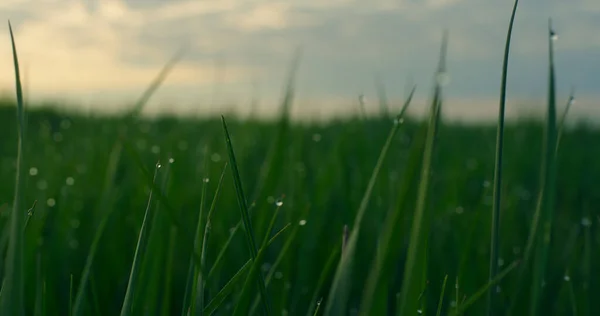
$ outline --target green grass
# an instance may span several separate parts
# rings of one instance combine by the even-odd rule
[[[600,165],[596,158],[600,152],[600,130],[583,123],[572,127],[564,124],[571,100],[557,119],[553,49],[550,45],[548,111],[546,119],[467,125],[445,121],[441,80],[445,72],[447,34],[443,41],[428,117],[421,121],[409,115],[415,89],[401,107],[387,102],[382,82],[378,82],[382,113],[323,123],[301,123],[290,120],[299,55],[295,56],[276,121],[208,118],[145,118],[139,114],[180,57],[178,53],[124,117],[83,116],[28,106],[26,125],[15,46],[16,101],[3,100],[0,106],[0,176],[11,181],[0,181],[1,314],[14,315],[293,315],[439,315],[526,314],[539,315],[598,314],[600,310],[592,300],[600,291],[595,272],[599,266],[598,214]],[[507,54],[505,58],[499,116],[504,112]],[[163,162],[155,177],[152,173],[157,161]],[[385,113],[398,114],[394,120]],[[489,225],[490,214],[496,224]]]

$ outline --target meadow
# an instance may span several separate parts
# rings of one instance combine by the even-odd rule
[[[438,73],[432,75],[433,87],[417,87],[414,93],[431,94],[430,115],[421,120],[406,115],[412,92],[400,112],[317,123],[291,121],[289,114],[293,101],[293,79],[288,84],[278,120],[242,119],[231,116],[198,119],[169,117],[147,118],[139,115],[151,94],[167,76],[169,64],[141,99],[123,116],[89,116],[25,105],[16,59],[16,100],[3,100],[0,109],[0,230],[1,275],[0,310],[1,315],[520,315],[596,315],[600,310],[592,301],[600,292],[600,284],[594,274],[600,245],[598,203],[600,199],[599,129],[582,123],[563,129],[563,112],[575,99],[556,100],[552,56],[553,29],[549,28],[549,74],[540,74],[540,80],[549,80],[547,117],[504,122],[501,110],[498,125],[449,123],[444,121],[443,82],[446,40],[442,44]],[[501,109],[505,101],[503,84],[500,100]]]

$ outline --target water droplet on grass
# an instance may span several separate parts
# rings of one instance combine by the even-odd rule
[[[418,309],[417,312],[418,314],[422,314],[423,313],[421,309]]]
[[[174,161],[174,158],[169,158],[169,162],[170,164],[174,163],[175,159]]]
[[[394,120],[394,124],[396,125],[399,125],[404,123],[404,118],[400,117],[401,118],[397,118]]]
[[[583,226],[588,227],[592,225],[592,224],[591,220],[587,217],[583,217],[585,218],[582,218],[581,223]]]
[[[151,149],[151,152],[155,154],[161,153],[160,152],[160,147],[156,145],[153,145]]]
[[[305,226],[307,222],[307,221],[303,219],[299,221],[299,225],[301,226]]]
[[[283,201],[282,200],[278,200],[275,202],[276,206],[281,207],[283,205]]]
[[[66,180],[66,184],[69,186],[75,185],[74,184],[75,181],[73,177],[68,177]]]
[[[208,177],[204,177],[206,178],[203,178],[203,182],[205,183],[209,183],[210,179]]]
[[[54,207],[56,203],[55,199],[51,198],[50,197],[47,201],[47,205],[50,207]]]
[[[449,83],[450,79],[448,74],[446,73],[448,72],[438,72],[436,75],[436,81],[438,85],[443,86],[447,85]]]
[[[570,276],[569,275],[565,275],[564,278],[565,281],[568,282],[570,281]]]
[[[550,33],[550,39],[553,41],[557,41],[558,39],[558,34],[553,30],[551,30]]]
[[[163,166],[161,165],[159,161],[156,165],[156,168],[159,169]]]
[[[29,174],[32,176],[36,176],[38,173],[38,169],[34,167],[32,167],[31,169],[30,167]]]

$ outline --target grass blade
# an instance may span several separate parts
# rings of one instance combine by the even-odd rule
[[[518,0],[515,0],[508,28],[504,54],[501,83],[499,113],[498,118],[494,176],[493,199],[493,203],[491,227],[491,243],[489,277],[490,282],[496,276],[498,269],[498,265],[500,233],[499,231],[500,223],[501,194],[502,180],[503,153],[505,112],[508,63],[512,31],[515,17],[518,5]],[[493,316],[495,303],[493,291],[488,292],[487,311],[488,316]]]
[[[538,238],[535,257],[535,269],[533,270],[532,295],[530,299],[530,311],[531,315],[537,315],[539,307],[542,288],[542,284],[546,271],[547,259],[551,237],[551,230],[553,218],[555,198],[556,176],[556,148],[557,144],[556,117],[555,84],[554,55],[553,48],[553,43],[556,37],[555,32],[552,27],[551,19],[549,21],[548,31],[549,55],[548,102],[547,113],[545,137],[542,176],[542,188],[540,202],[541,218],[542,230],[533,238]]]
[[[243,223],[246,234],[246,241],[253,260],[257,260],[258,253],[248,210],[247,202],[242,185],[233,147],[225,119],[222,115],[222,122],[225,135],[230,163],[233,173],[234,182]],[[259,289],[262,298],[263,312],[269,315],[270,311],[264,278],[261,273],[259,273],[258,282]]]
[[[373,265],[371,267],[367,281],[365,290],[362,297],[361,310],[361,315],[368,315],[383,312],[373,310],[374,299],[376,295],[377,289],[384,277],[383,273],[394,259],[392,254],[388,250],[391,246],[396,228],[396,224],[401,213],[399,207],[395,212],[391,212],[387,215],[384,226],[379,238],[379,246],[380,251],[377,252]],[[404,104],[401,112],[396,119],[397,124],[395,124],[394,129],[398,126],[403,118],[412,100],[416,88],[413,87]],[[409,164],[409,172],[415,170],[412,164]],[[407,175],[405,180],[409,181],[413,178]],[[401,199],[403,199],[406,191],[402,190],[402,195]],[[414,161],[414,158],[408,161]]]
[[[414,93],[414,87],[412,92],[399,115],[394,123],[382,148],[358,210],[354,222],[354,226],[342,253],[342,257],[338,265],[325,309],[325,315],[340,315],[345,313],[351,281],[351,273],[354,254],[362,220],[365,213],[380,170],[386,157],[394,137],[398,130],[401,121]]]
[[[130,275],[126,292],[120,315],[125,316],[132,314],[133,300],[133,295],[136,289],[139,274],[139,270],[142,258],[142,252],[144,251],[147,240],[148,230],[148,222],[153,199],[152,198],[154,189],[151,189],[148,200],[147,206],[141,228],[139,233],[138,240],[131,269]],[[161,166],[160,163],[157,163],[154,175],[154,180],[155,182],[159,170]]]
[[[487,292],[490,288],[498,283],[505,277],[515,268],[520,264],[520,261],[515,261],[498,274],[494,279],[481,288],[473,295],[468,299],[460,304],[460,306],[454,312],[450,314],[451,316],[463,314],[466,309],[472,305]]]
[[[431,168],[434,147],[441,110],[442,98],[441,94],[442,90],[442,78],[446,75],[445,62],[447,46],[447,33],[444,34],[440,55],[439,67],[436,76],[436,81],[433,99],[431,106],[424,152],[422,160],[421,171],[421,176],[419,182],[416,208],[412,224],[408,252],[405,267],[400,298],[399,315],[403,316],[408,315],[413,315],[418,309],[419,302],[418,298],[423,289],[423,284],[418,283],[416,278],[421,278],[425,275],[426,259],[426,241],[428,233],[428,225],[429,219],[426,213],[426,206],[427,194],[429,187]]]
[[[443,282],[442,289],[439,300],[438,305],[436,316],[441,316],[442,307],[443,305],[444,295],[446,287],[447,279],[448,279],[448,275],[446,275]]]
[[[250,272],[247,277],[239,299],[234,310],[233,315],[241,316],[250,314],[249,309],[252,296],[253,298],[252,292],[255,280],[258,274],[262,275],[261,269],[260,269],[263,262],[270,233],[271,233],[279,212],[281,208],[281,204],[278,204],[269,224],[269,225],[262,244],[256,259],[253,259],[252,265],[250,269]]]
[[[252,263],[252,259],[249,259],[236,273],[226,284],[219,292],[207,305],[204,309],[204,314],[209,315],[213,314],[233,291],[237,285],[241,282],[242,278],[247,271],[251,267]],[[272,237],[270,239],[267,244],[269,246],[274,242],[276,238],[282,234],[290,225],[286,225],[280,230]]]
[[[24,273],[23,269],[24,265],[24,234],[23,230],[25,218],[22,210],[24,178],[24,151],[25,135],[24,106],[18,59],[15,41],[11,25],[9,21],[9,26],[14,64],[17,106],[18,136],[15,187],[14,200],[9,224],[10,233],[6,258],[5,271],[5,278],[2,285],[2,294],[0,297],[0,314],[7,315],[23,315],[24,311]]]

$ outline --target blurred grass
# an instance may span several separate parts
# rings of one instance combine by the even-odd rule
[[[363,121],[335,121],[328,124],[291,124],[289,132],[291,153],[285,161],[282,185],[278,191],[265,193],[259,199],[272,205],[283,192],[287,196],[277,225],[303,223],[267,287],[274,313],[313,314],[318,299],[326,297],[333,275],[330,257],[337,266],[343,226],[352,221],[390,125],[373,118]],[[32,313],[37,290],[36,245],[43,244],[42,260],[45,279],[45,305],[49,315],[67,314],[70,274],[74,277],[75,293],[94,235],[97,218],[107,211],[95,207],[101,202],[99,192],[104,180],[119,122],[111,118],[81,117],[45,110],[29,113],[29,141],[23,146],[27,157],[24,205],[38,204],[28,225],[24,268],[27,273],[25,303],[28,313]],[[491,206],[491,184],[494,168],[495,126],[441,124],[437,143],[438,159],[434,159],[429,208],[432,218],[429,245],[428,272],[430,284],[440,284],[446,274],[453,281],[465,261],[460,278],[460,300],[478,290],[488,279],[490,227],[484,222]],[[600,166],[594,161],[600,147],[596,141],[600,132],[584,124],[563,130],[558,160],[555,221],[552,230],[556,236],[575,236],[554,239],[549,259],[547,286],[557,289],[541,299],[541,312],[573,310],[569,293],[560,290],[568,266],[577,309],[581,312],[586,304],[585,298],[600,293],[599,282],[593,277],[598,257],[597,210],[592,207],[600,200]],[[193,236],[204,177],[217,182],[227,155],[219,119],[177,120],[167,117],[154,120],[141,119],[139,126],[131,129],[130,138],[144,165],[151,169],[157,160],[172,157],[169,200],[181,218],[181,229]],[[84,299],[93,307],[95,291],[99,303],[97,315],[118,314],[123,299],[149,187],[129,155],[124,155],[115,172],[115,193],[113,215],[106,222],[106,232],[99,241],[95,263],[90,269],[94,289],[84,292]],[[543,124],[533,121],[507,122],[505,129],[504,208],[499,257],[505,264],[522,257],[539,187],[539,158],[542,152]],[[420,123],[407,117],[392,144],[373,193],[358,241],[348,308],[357,309],[375,253],[375,245],[386,214],[397,205],[410,151],[420,130]],[[256,179],[270,141],[267,137],[277,129],[276,123],[228,120],[229,128],[236,147],[237,162],[243,179]],[[218,254],[239,219],[239,211],[231,177],[225,177],[211,222],[211,236],[206,247],[207,268],[211,269]],[[243,234],[237,234],[219,264],[206,282],[206,303],[210,301],[248,259]],[[191,250],[177,233],[173,254],[170,314],[180,314]],[[0,108],[0,130],[7,140],[0,143],[0,172],[6,180],[14,174],[16,128],[13,106]],[[411,214],[402,214],[399,220],[398,238],[393,244],[400,253],[393,271],[401,271],[405,258]],[[285,235],[268,248],[262,270],[268,272],[287,242]],[[502,282],[497,304],[506,304],[516,284],[516,275],[510,274]],[[239,290],[238,286],[217,310],[218,316],[231,314]],[[440,293],[439,286],[429,286],[426,295],[430,311],[436,311]],[[0,204],[11,201],[15,185],[0,181]],[[398,291],[401,283],[396,272],[384,271],[391,292]],[[453,294],[444,299],[443,314],[457,304]],[[514,310],[526,310],[528,294],[524,291]],[[481,301],[469,307],[473,314],[485,313],[485,303]],[[217,186],[208,186],[206,196],[213,197]],[[414,206],[414,195],[408,194],[407,208]],[[251,213],[252,222],[269,213]],[[560,249],[572,249],[567,258]],[[365,127],[371,132],[370,138],[364,138]],[[593,302],[589,312],[599,312]],[[66,184],[69,177],[74,178],[74,185]]]

